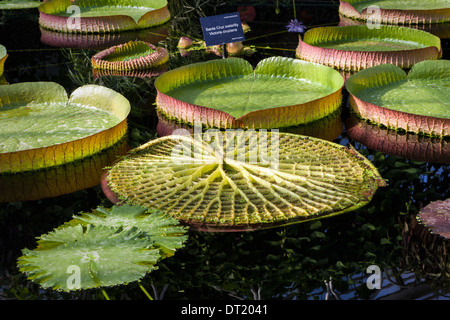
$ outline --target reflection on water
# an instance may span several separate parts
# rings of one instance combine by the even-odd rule
[[[324,220],[258,232],[238,234],[209,234],[190,232],[187,247],[161,263],[160,268],[141,281],[145,287],[165,292],[164,299],[334,299],[449,299],[448,242],[446,247],[414,233],[414,215],[420,207],[434,200],[450,197],[448,186],[450,182],[448,166],[437,166],[433,163],[416,163],[395,158],[389,154],[411,159],[425,155],[427,160],[445,163],[448,158],[448,143],[424,142],[414,136],[397,134],[395,138],[386,136],[379,126],[369,134],[364,124],[349,123],[343,132],[341,118],[336,115],[336,122],[322,123],[314,128],[297,128],[297,133],[319,136],[340,143],[361,141],[362,147],[357,146],[380,170],[381,174],[389,180],[389,185],[375,195],[371,203],[358,211]],[[5,44],[10,55],[5,65],[6,81],[11,83],[25,81],[55,81],[70,89],[89,83],[96,83],[118,91],[130,100],[132,107],[129,122],[129,144],[134,147],[154,138],[153,131],[157,128],[161,135],[170,134],[172,129],[163,129],[164,119],[156,125],[154,99],[156,94],[152,78],[109,76],[95,77],[89,60],[93,52],[84,49],[103,49],[130,40],[131,33],[123,34],[124,38],[66,35],[41,32],[38,23],[38,12],[5,13],[0,11],[1,44]],[[109,204],[97,188],[89,188],[86,184],[98,185],[97,173],[112,159],[72,167],[61,167],[10,180],[0,176],[0,197],[4,201],[17,201],[0,204],[0,276],[0,297],[34,299],[61,299],[60,295],[33,287],[25,280],[18,280],[15,260],[23,247],[34,247],[34,237],[59,225],[81,210],[89,210],[100,204]],[[132,36],[145,41],[166,46],[171,54],[169,69],[192,63],[220,58],[197,50],[185,57],[180,56],[176,45],[180,36],[190,36],[194,39],[202,39],[198,20],[199,16],[233,12],[237,8],[232,4],[200,8],[187,1],[174,1],[171,8],[174,18],[164,31],[152,32],[164,35],[151,40],[152,33]],[[261,1],[262,5],[255,5],[255,16],[244,44],[254,46],[255,54],[247,58],[254,66],[263,58],[273,55],[294,57],[299,35],[286,32],[285,26],[294,13],[285,5],[276,16],[273,2]],[[337,3],[322,1],[318,7],[306,2],[297,10],[298,18],[304,17],[308,27],[339,24]],[[366,267],[378,264],[383,272],[381,289],[368,290]],[[50,198],[34,201],[20,201],[23,194],[34,195],[47,189],[53,190]],[[56,192],[79,184],[89,189],[56,197]],[[142,294],[131,285],[122,291],[131,299],[142,299]],[[86,293],[80,298],[95,299],[100,297]],[[402,171],[400,165],[405,165],[408,171]],[[448,270],[441,268],[446,261]],[[13,292],[6,292],[12,286]]]
[[[450,139],[432,138],[420,135],[410,133],[400,132],[373,124],[358,118],[351,113],[345,123],[347,135],[352,139],[361,143],[367,147],[374,150],[380,151],[386,154],[394,155],[402,158],[420,161],[426,161],[445,164],[450,164]]]

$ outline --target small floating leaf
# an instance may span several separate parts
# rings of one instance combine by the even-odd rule
[[[134,150],[110,168],[106,177],[107,183],[102,185],[106,194],[115,202],[113,195],[127,203],[160,210],[188,225],[194,229],[210,231],[226,231],[253,230],[331,216],[358,208],[369,202],[377,188],[385,183],[377,171],[369,161],[354,151],[333,143],[315,138],[285,133],[274,133],[238,130],[223,133],[214,130],[204,135],[184,136],[167,136],[149,142]]]
[[[300,59],[318,63],[341,70],[350,71],[356,71],[386,63],[394,64],[402,68],[411,68],[416,62],[427,60],[434,60],[441,57],[441,43],[439,38],[425,31],[403,27],[381,25],[379,29],[375,28],[371,29],[364,25],[355,26],[327,27],[320,27],[311,29],[306,32],[303,41],[300,37],[295,56]]]
[[[8,173],[28,171],[51,167],[74,161],[90,156],[115,144],[123,138],[127,130],[127,124],[126,119],[130,111],[129,101],[123,96],[115,91],[102,86],[94,85],[87,85],[76,89],[69,98],[64,88],[58,84],[51,82],[31,82],[0,86],[0,173]]]
[[[167,72],[156,79],[155,86],[158,92],[156,101],[158,110],[170,118],[193,125],[197,120],[207,127],[226,128],[277,128],[286,127],[309,123],[322,118],[338,110],[341,104],[342,96],[343,79],[336,70],[317,64],[284,57],[272,57],[260,61],[254,70],[251,64],[242,58],[230,58],[191,64]]]

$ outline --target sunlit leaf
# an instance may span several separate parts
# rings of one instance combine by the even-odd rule
[[[25,9],[36,8],[42,4],[42,2],[38,0],[3,0],[1,1],[0,2],[0,10],[14,10]]]
[[[251,230],[327,217],[359,208],[368,203],[379,186],[385,182],[370,162],[355,151],[327,141],[293,134],[236,130],[224,132],[213,130],[202,135],[186,136],[168,136],[153,140],[132,151],[109,169],[103,188],[110,199],[160,210],[197,230],[221,231]]]
[[[4,65],[6,60],[8,56],[6,47],[0,44],[0,78],[3,74],[4,70]]]

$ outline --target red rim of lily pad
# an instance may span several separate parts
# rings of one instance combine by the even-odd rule
[[[153,44],[142,41],[131,41],[104,50],[94,55],[91,60],[93,68],[105,70],[117,71],[140,70],[156,68],[168,63],[169,59],[169,54],[166,48],[161,47],[157,47]],[[109,61],[107,58],[115,54],[123,54],[125,57],[117,61]],[[136,53],[140,56],[133,58],[126,58],[127,53],[133,54]],[[142,53],[144,55],[139,55],[139,49],[146,48]]]
[[[417,161],[424,161],[445,164],[450,164],[450,140],[431,137],[409,133],[399,133],[398,131],[383,127],[363,120],[351,113],[345,123],[345,129],[350,138],[361,143],[368,148],[388,154],[397,156],[406,159],[411,159]]]
[[[446,239],[450,239],[450,199],[447,199],[443,201],[435,201],[423,208],[417,216],[418,221],[423,225],[429,229],[432,234],[438,235]]]
[[[382,64],[393,64],[406,69],[421,61],[438,59],[442,57],[441,39],[425,31],[403,27],[382,25],[379,29],[370,29],[366,26],[362,25],[319,27],[308,30],[305,34],[303,38],[299,37],[299,43],[296,49],[296,57],[300,59],[313,62],[318,63],[341,70],[350,71],[356,71]],[[395,39],[401,44],[402,40],[406,43],[416,43],[417,47],[405,49],[385,50],[378,50],[368,49],[368,46],[363,46],[358,49],[339,49],[333,48],[332,43],[337,43],[347,41],[353,42],[357,40],[377,42],[384,39],[390,40]],[[330,46],[322,47],[325,44]]]
[[[447,22],[450,22],[450,8],[428,9],[392,9],[382,8],[382,1],[379,1],[374,4],[379,7],[381,19],[381,23],[400,25],[424,25]],[[358,0],[344,1],[340,0],[339,12],[345,16],[358,20],[366,20],[371,17],[373,13],[365,8],[359,11],[352,5],[359,2],[364,2],[364,0]]]
[[[346,85],[347,90],[350,94],[349,99],[349,104],[352,110],[357,116],[361,118],[377,124],[383,125],[389,128],[427,136],[445,138],[450,136],[450,118],[448,113],[436,115],[434,114],[425,114],[425,111],[430,112],[433,101],[429,101],[426,99],[437,100],[439,106],[445,105],[435,93],[442,91],[423,92],[428,86],[423,84],[417,84],[422,88],[421,95],[415,100],[411,100],[410,95],[405,97],[410,100],[401,104],[402,110],[387,107],[390,101],[385,97],[392,89],[384,89],[388,85],[395,86],[408,85],[413,79],[425,81],[432,81],[436,79],[447,79],[450,68],[450,60],[429,60],[418,63],[407,73],[397,66],[390,64],[381,65],[363,70],[353,75],[347,80]],[[362,92],[372,90],[372,94],[362,96]],[[388,101],[378,102],[366,100],[375,99],[381,100],[381,98]],[[412,111],[406,108],[412,104]],[[445,90],[445,86],[441,84],[441,90]],[[422,107],[428,104],[427,108]],[[434,89],[434,85],[429,88]],[[382,106],[384,102],[387,106]],[[416,87],[412,88],[417,91]],[[377,89],[376,93],[373,91]]]
[[[323,118],[337,111],[341,107],[344,78],[334,69],[318,64],[285,57],[273,57],[261,60],[255,69],[245,59],[232,57],[227,59],[217,59],[188,65],[171,70],[160,76],[155,81],[155,86],[157,90],[156,104],[158,110],[168,118],[192,125],[199,123],[208,128],[221,128],[267,129],[288,127],[310,123]],[[278,106],[271,106],[267,100],[257,103],[260,108],[236,117],[227,112],[206,103],[201,105],[174,97],[171,93],[174,89],[181,88],[185,90],[192,84],[228,82],[241,79],[243,77],[252,78],[253,84],[261,79],[287,80],[293,82],[302,81],[304,87],[307,82],[326,87],[326,93],[307,101],[303,101],[296,104],[289,104]],[[229,96],[234,98],[233,91],[228,94],[222,93],[224,104],[231,109],[238,108],[229,101]],[[209,90],[210,94],[216,90],[213,85]],[[268,95],[267,89],[260,94]],[[285,98],[281,95],[276,103]],[[273,98],[278,97],[274,93]]]

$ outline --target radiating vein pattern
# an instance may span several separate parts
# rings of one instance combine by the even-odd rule
[[[281,225],[335,214],[355,208],[369,201],[382,179],[368,161],[343,147],[323,140],[297,135],[277,133],[238,130],[225,133],[219,131],[205,139],[205,134],[188,137],[184,136],[168,136],[151,141],[139,148],[113,166],[108,173],[109,188],[120,198],[128,202],[158,209],[194,226],[208,226],[212,228],[260,228],[271,225]]]

